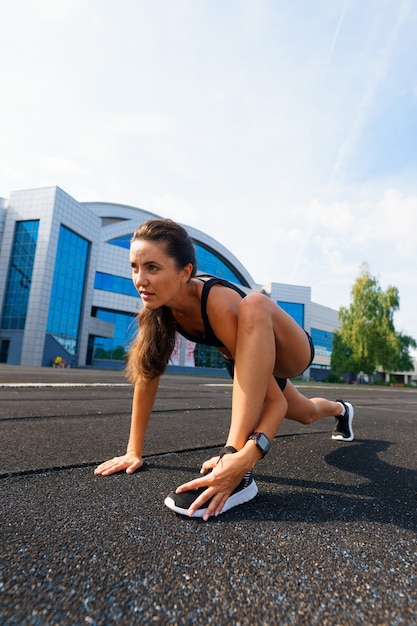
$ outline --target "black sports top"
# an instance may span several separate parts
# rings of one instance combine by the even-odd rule
[[[201,298],[201,314],[204,326],[204,335],[197,337],[188,333],[177,323],[176,325],[178,333],[185,337],[187,339],[196,343],[217,347],[224,347],[223,343],[215,335],[208,318],[206,308],[207,300],[211,287],[216,284],[220,284],[233,290],[240,294],[243,299],[247,294],[234,284],[220,278],[207,275],[200,276],[195,277],[204,283]]]

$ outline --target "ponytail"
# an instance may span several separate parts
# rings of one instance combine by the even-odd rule
[[[163,374],[168,363],[175,344],[176,326],[175,320],[170,310],[166,307],[161,307],[155,310],[150,310],[144,309],[138,315],[139,330],[135,339],[129,351],[126,372],[130,381],[134,383],[138,382],[142,379],[148,381]]]

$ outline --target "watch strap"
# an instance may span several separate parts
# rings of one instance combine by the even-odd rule
[[[237,449],[232,446],[226,446],[220,449],[219,456],[220,460],[225,454],[233,453],[237,453]]]

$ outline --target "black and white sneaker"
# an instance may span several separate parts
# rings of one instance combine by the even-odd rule
[[[222,514],[234,507],[249,501],[257,495],[258,491],[257,485],[253,479],[253,470],[251,470],[244,475],[242,480],[228,498],[221,512]],[[179,514],[188,515],[188,511],[193,502],[197,499],[199,495],[205,491],[208,487],[204,487],[181,493],[174,492],[169,493],[164,502],[167,507]],[[193,517],[203,517],[206,512],[211,499],[194,512]],[[233,446],[228,446],[220,449],[219,460],[226,454],[238,452]]]
[[[258,488],[253,478],[253,471],[251,470],[244,475],[242,480],[228,498],[221,512],[222,514],[234,507],[249,501],[255,497],[258,492]],[[188,515],[188,510],[197,497],[208,488],[204,487],[181,493],[172,492],[166,497],[164,502],[166,506],[175,512],[182,515]],[[194,512],[193,517],[203,517],[207,510],[210,499]]]
[[[352,427],[353,418],[354,414],[354,409],[352,405],[341,400],[336,400],[344,406],[345,411],[344,415],[335,416],[335,427],[332,435],[332,439],[336,440],[347,441],[351,441],[354,439],[354,435]]]

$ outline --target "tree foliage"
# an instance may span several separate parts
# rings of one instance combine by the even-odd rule
[[[352,287],[351,302],[349,308],[341,307],[339,311],[340,329],[334,335],[334,339],[331,366],[334,371],[358,373],[363,372],[371,376],[380,366],[385,371],[409,371],[413,369],[412,361],[408,349],[417,345],[413,338],[397,332],[394,325],[394,314],[399,308],[399,293],[397,287],[389,286],[384,292],[375,277],[371,276],[367,265],[363,263],[359,276]]]

